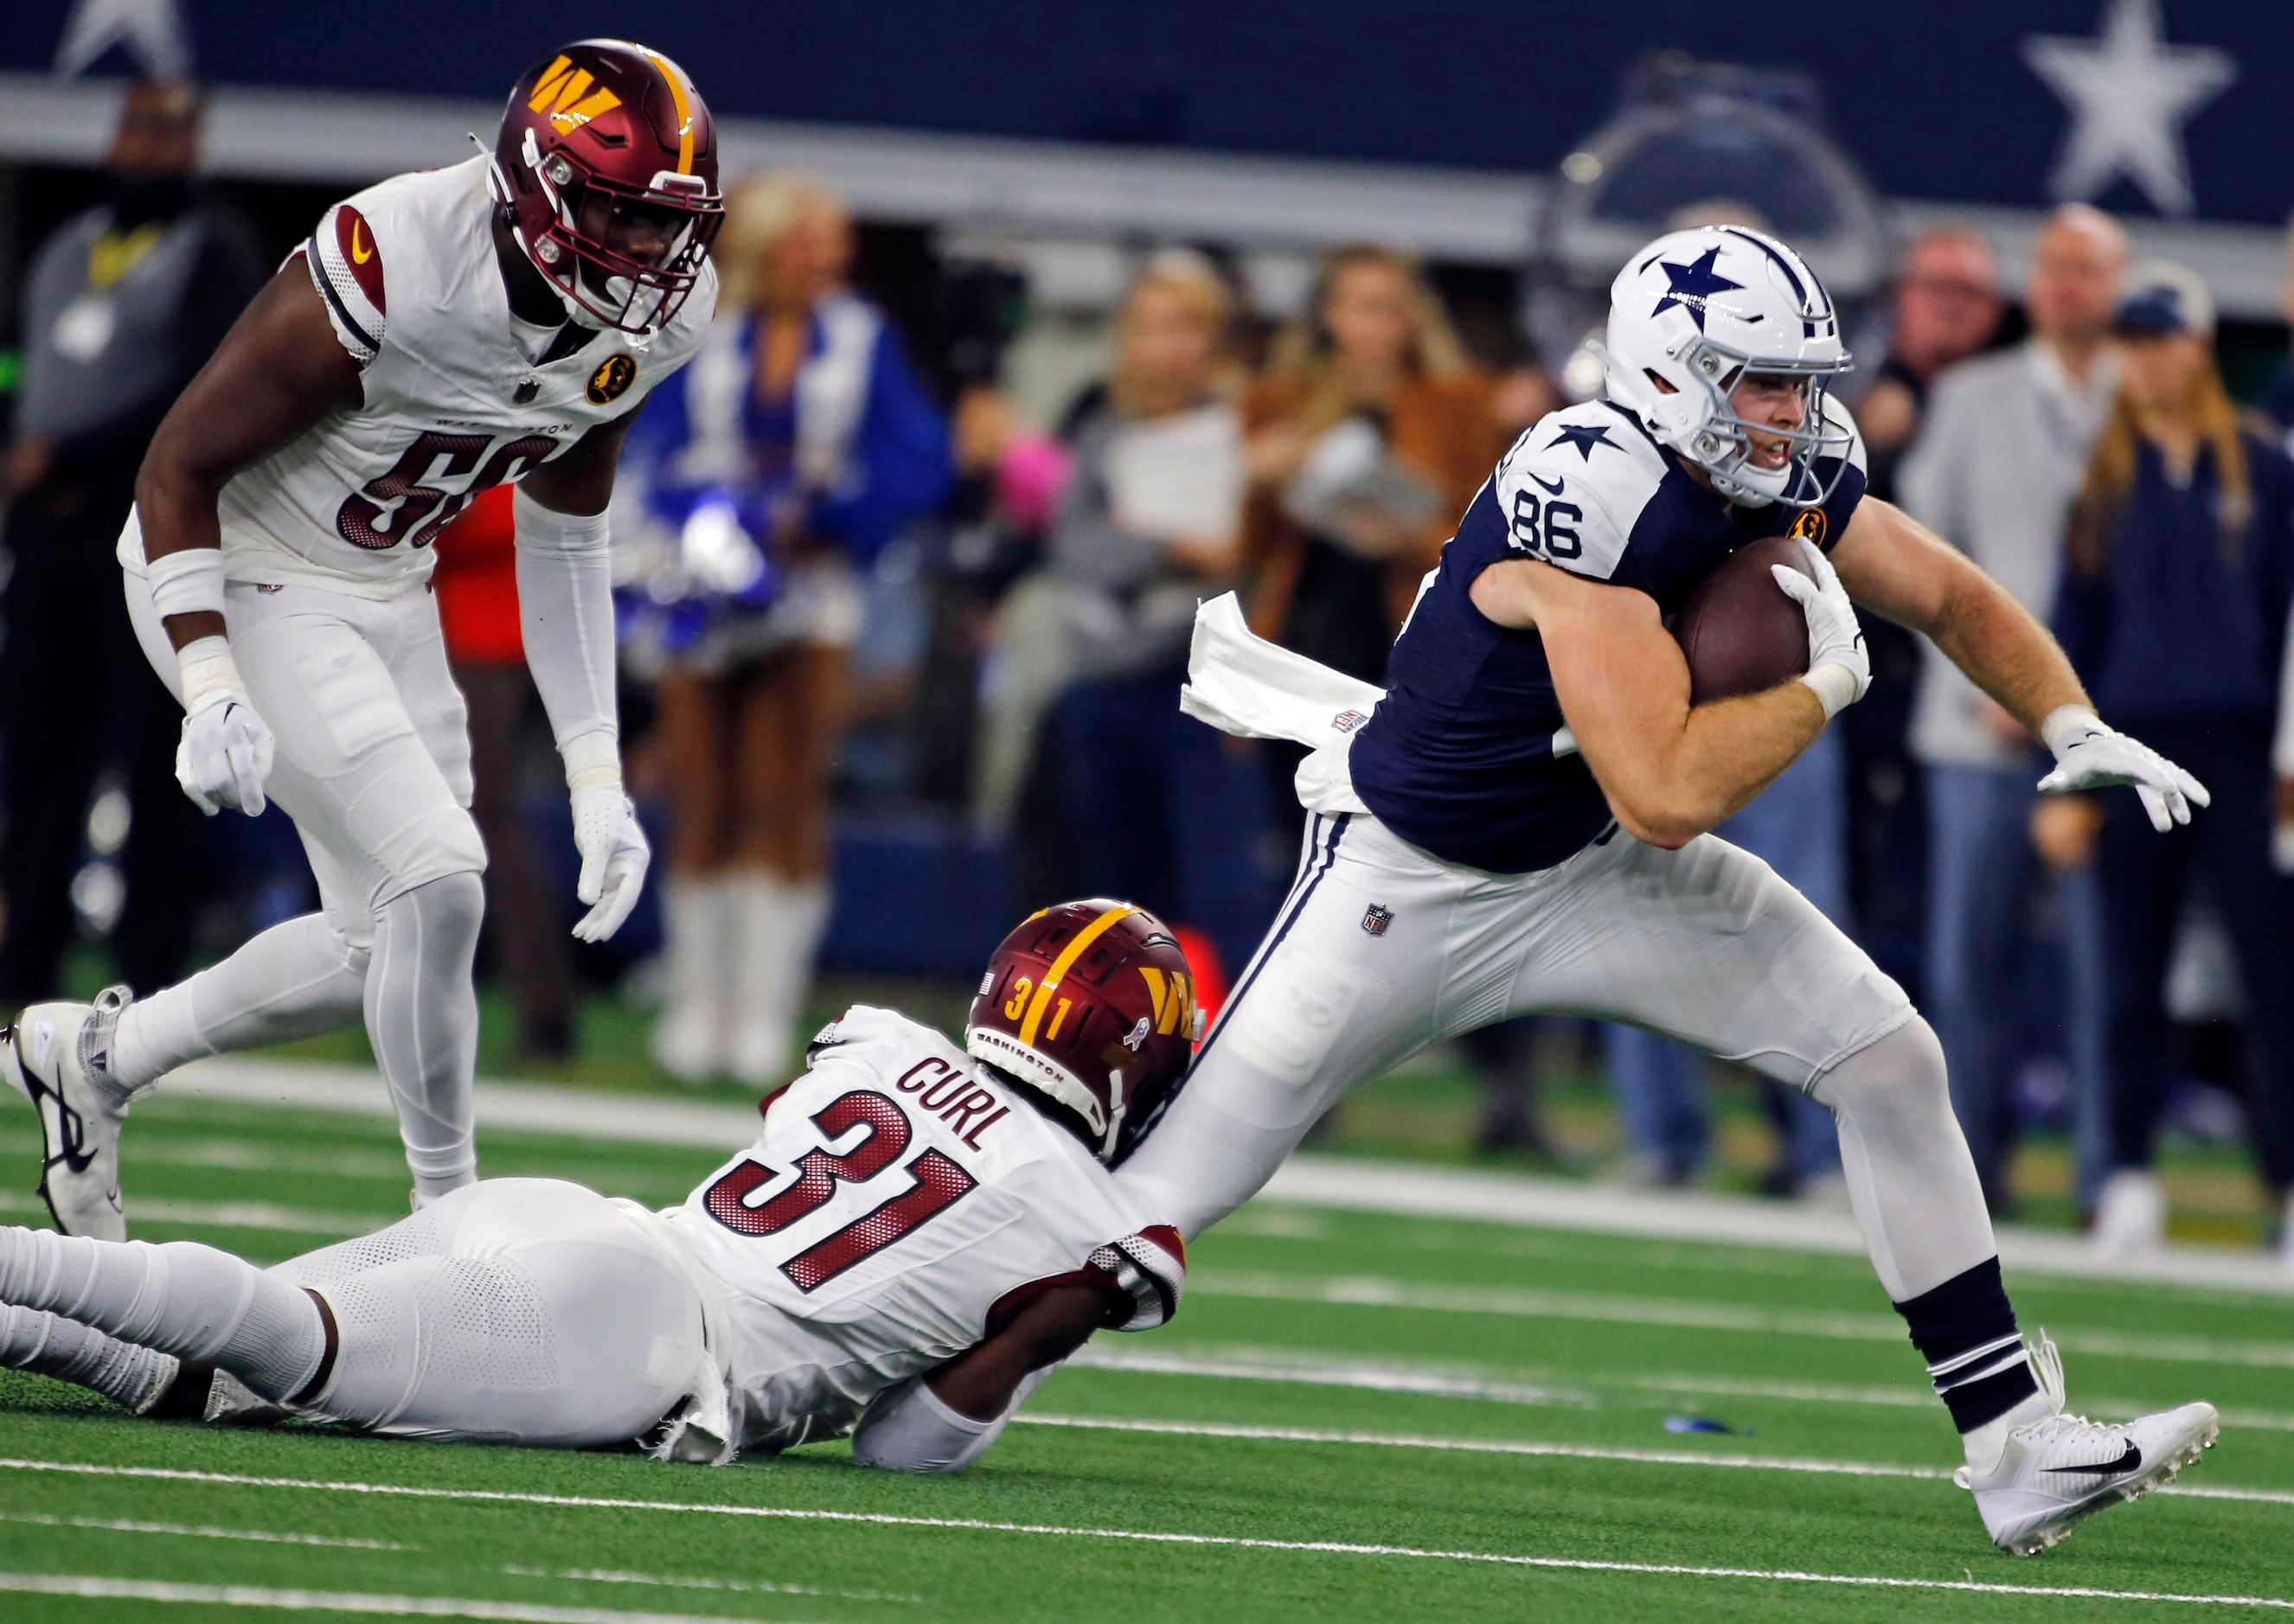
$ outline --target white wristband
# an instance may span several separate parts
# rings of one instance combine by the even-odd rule
[[[609,728],[588,732],[566,742],[561,748],[561,755],[570,792],[578,794],[588,789],[598,787],[619,789],[623,783],[616,730]]]
[[[1856,699],[1859,682],[1858,675],[1843,664],[1828,661],[1817,665],[1797,679],[1813,691],[1819,701],[1827,721]]]
[[[2042,723],[2040,732],[2042,740],[2054,754],[2059,756],[2067,743],[2078,735],[2105,731],[2096,713],[2087,707],[2075,704],[2065,704],[2050,712]]]
[[[163,620],[169,616],[199,613],[223,613],[224,607],[224,574],[223,555],[218,548],[192,547],[161,556],[146,565],[145,575],[155,605]]]
[[[177,654],[183,707],[187,714],[197,711],[217,694],[244,695],[245,688],[226,638],[219,635],[199,638],[181,648]]]

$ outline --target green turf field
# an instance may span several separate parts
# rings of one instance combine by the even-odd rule
[[[0,1620],[193,1620],[277,1609],[520,1620],[1367,1619],[2171,1619],[2294,1606],[2294,1299],[2092,1281],[2012,1280],[2026,1325],[2046,1325],[2064,1348],[2075,1407],[2126,1414],[2202,1395],[2225,1410],[2225,1439],[2172,1493],[2107,1513],[2043,1558],[1998,1556],[1946,1474],[1956,1449],[1896,1319],[1859,1259],[1257,1206],[1203,1240],[1177,1322],[1149,1336],[1103,1336],[1044,1389],[988,1460],[957,1480],[916,1482],[856,1470],[841,1443],[716,1471],[618,1456],[558,1456],[365,1440],[305,1429],[242,1434],[131,1421],[95,1399],[28,1377],[0,1376]],[[136,1109],[124,1179],[141,1237],[206,1238],[264,1262],[384,1222],[403,1210],[407,1179],[388,1124],[369,1118],[157,1099]],[[675,1200],[719,1158],[710,1151],[482,1134],[487,1172],[563,1175],[657,1204]],[[0,1110],[0,1220],[34,1222],[28,1113]],[[1714,1417],[1734,1435],[1672,1433],[1667,1417]]]

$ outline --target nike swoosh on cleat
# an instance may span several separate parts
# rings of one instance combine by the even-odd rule
[[[2136,1470],[2143,1463],[2143,1457],[2138,1447],[2129,1440],[2123,1454],[2115,1461],[2088,1465],[2059,1466],[2042,1469],[2051,1473],[2112,1474]]]

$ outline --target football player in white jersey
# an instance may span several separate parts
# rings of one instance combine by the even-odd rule
[[[1118,1177],[1192,1237],[1257,1190],[1323,1110],[1428,1043],[1528,1011],[1582,1012],[1658,1031],[1808,1091],[1836,1113],[1851,1198],[1876,1269],[1965,1440],[1966,1482],[1996,1542],[2015,1551],[2050,1545],[2091,1512],[2165,1482],[2216,1435],[2217,1412],[2203,1403],[2109,1427],[2066,1415],[2052,1344],[2028,1352],[2003,1286],[1984,1196],[1948,1099],[1940,1044],[1900,990],[1837,928],[1757,859],[1705,832],[1756,796],[1870,680],[1851,598],[1923,632],[2054,754],[2043,791],[2133,784],[2162,832],[2208,800],[2191,775],[2100,720],[2054,638],[1972,563],[1883,501],[1865,499],[1861,441],[1826,386],[1849,365],[1829,295],[1794,250],[1758,232],[1722,225],[1669,233],[1638,253],[1615,279],[1606,340],[1608,398],[1554,412],[1522,435],[1468,508],[1393,650],[1388,690],[1373,690],[1250,639],[1226,603],[1200,619],[1188,709],[1224,727],[1316,745],[1297,781],[1313,818],[1297,884],[1160,1123]],[[1664,621],[1737,546],[1777,534],[1799,538],[1814,576],[1775,571],[1807,613],[1809,672],[1765,693],[1691,708],[1688,669]]]
[[[954,1471],[989,1448],[1031,1380],[1101,1328],[1153,1329],[1175,1312],[1185,1274],[1180,1238],[1131,1200],[1102,1164],[1127,1148],[1183,1070],[1199,1028],[1188,964],[1167,929],[1141,909],[1099,900],[1055,906],[1024,921],[997,950],[972,1005],[964,1046],[890,1011],[857,1005],[813,1040],[807,1073],[765,1102],[762,1133],[676,1207],[657,1214],[553,1180],[492,1180],[460,1190],[382,1231],[263,1270],[198,1243],[125,1243],[0,1229],[0,1364],[80,1382],[143,1414],[245,1421],[296,1413],[401,1436],[582,1449],[640,1441],[657,1456],[717,1463],[852,1432],[862,1463],[916,1471]]]
[[[492,154],[384,182],[334,207],[254,302],[157,431],[118,549],[131,614],[149,659],[187,710],[176,767],[185,792],[207,812],[281,805],[294,818],[318,882],[323,911],[273,926],[222,962],[152,996],[32,1005],[0,1043],[0,1065],[38,1110],[45,1146],[42,1192],[65,1233],[123,1238],[116,1150],[127,1104],[176,1065],[363,1021],[397,1109],[419,1206],[476,1179],[470,1104],[478,1016],[472,980],[485,856],[471,815],[470,743],[427,583],[434,537],[482,489],[513,480],[525,648],[564,760],[572,798],[585,940],[610,937],[634,905],[650,855],[622,784],[605,513],[624,430],[647,393],[692,356],[709,322],[717,283],[706,253],[721,215],[712,120],[682,69],[644,46],[598,39],[569,45],[519,79]]]

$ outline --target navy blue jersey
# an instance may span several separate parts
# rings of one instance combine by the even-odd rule
[[[1351,778],[1363,803],[1400,837],[1444,860],[1497,873],[1523,873],[1561,862],[1600,833],[1611,819],[1603,792],[1568,737],[1540,635],[1493,624],[1470,602],[1470,586],[1484,568],[1509,558],[1530,558],[1650,595],[1669,619],[1718,563],[1749,540],[1788,532],[1806,536],[1827,549],[1843,532],[1866,490],[1863,447],[1858,436],[1830,498],[1819,509],[1736,507],[1697,481],[1621,406],[1593,401],[1549,415],[1517,441],[1471,504],[1392,651],[1387,695],[1351,746]],[[1827,402],[1827,415],[1853,431],[1844,408]],[[1820,459],[1817,473],[1828,480],[1838,464]]]

